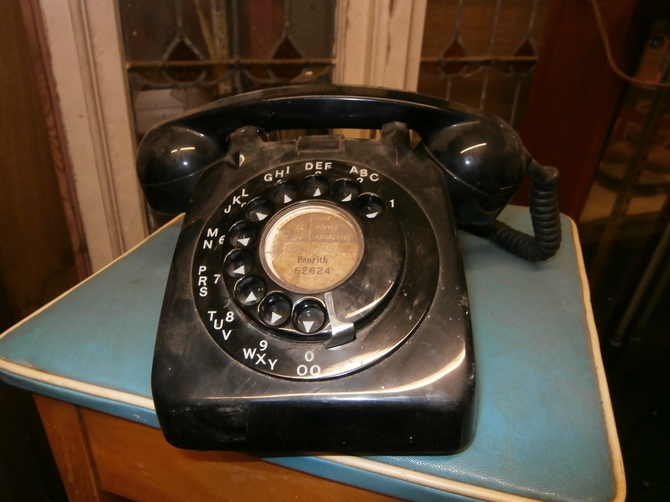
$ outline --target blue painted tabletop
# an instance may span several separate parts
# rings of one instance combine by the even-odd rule
[[[563,501],[622,500],[625,495],[622,463],[595,333],[574,222],[563,216],[563,244],[557,256],[544,264],[531,264],[509,254],[489,242],[463,232],[459,233],[469,291],[477,367],[476,437],[466,451],[450,456],[390,456],[379,457],[321,456],[315,455],[266,457],[268,461],[339,481],[410,500],[516,500],[533,499]],[[150,377],[156,329],[172,254],[182,222],[179,218],[115,262],[0,336],[0,377],[13,385],[158,428],[151,398]],[[516,228],[530,231],[530,221],[526,208],[507,207],[501,218]]]

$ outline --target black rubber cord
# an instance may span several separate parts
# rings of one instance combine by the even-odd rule
[[[473,234],[490,240],[512,253],[524,259],[534,262],[547,260],[556,254],[560,246],[561,240],[561,227],[557,193],[560,172],[556,168],[539,165],[533,160],[526,171],[532,178],[530,194],[530,210],[533,227],[534,236],[528,235],[520,231],[516,230],[497,220],[485,225],[466,224],[459,227]]]

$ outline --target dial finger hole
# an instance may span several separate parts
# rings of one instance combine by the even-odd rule
[[[381,199],[376,195],[367,193],[358,197],[356,204],[356,209],[359,214],[365,218],[370,219],[374,219],[381,215],[384,209],[384,205]]]
[[[290,300],[285,295],[278,293],[273,293],[265,297],[260,306],[260,315],[262,320],[267,324],[274,327],[282,325],[290,318],[292,307]]]
[[[333,189],[333,199],[339,202],[343,203],[350,202],[356,199],[360,192],[359,188],[357,184],[349,180],[339,180],[334,183]]]
[[[246,306],[254,305],[260,302],[265,294],[266,287],[264,282],[260,277],[250,276],[240,280],[235,287],[235,296],[238,302]]]
[[[272,191],[271,197],[274,203],[279,204],[287,204],[293,201],[297,198],[298,194],[298,187],[292,183],[286,182],[282,182],[275,187]]]
[[[303,333],[310,334],[317,332],[324,324],[326,317],[325,310],[321,304],[318,301],[309,299],[311,300],[304,300],[297,305],[294,311],[294,323],[297,329]]]
[[[229,242],[233,247],[242,248],[250,246],[254,241],[256,237],[256,231],[253,225],[247,222],[237,222],[231,229],[229,233]]]
[[[254,262],[252,255],[248,252],[243,250],[235,250],[228,254],[225,260],[225,269],[227,274],[232,277],[241,277],[248,274],[250,272]]]
[[[271,202],[265,199],[256,199],[249,202],[247,208],[246,215],[249,220],[253,222],[261,222],[267,219],[271,215],[273,210]]]
[[[319,197],[328,193],[329,183],[327,179],[321,176],[312,176],[305,178],[301,185],[301,191],[305,196],[312,197]]]

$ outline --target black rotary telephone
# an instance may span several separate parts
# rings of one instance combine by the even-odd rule
[[[556,189],[559,171],[532,162],[513,129],[496,117],[458,105],[411,93],[373,88],[316,85],[272,89],[227,98],[157,125],[142,139],[137,158],[138,175],[148,202],[160,213],[186,212],[167,285],[158,331],[152,375],[152,391],[161,428],[170,444],[186,448],[291,452],[310,451],[389,453],[451,453],[465,447],[472,436],[475,371],[467,289],[456,234],[457,225],[490,239],[528,260],[541,261],[553,256],[561,243]],[[517,189],[525,172],[532,176],[531,211],[535,236],[524,235],[495,220]],[[266,131],[305,129],[351,128],[382,129],[379,139],[347,139],[339,135],[315,135],[269,142]],[[412,149],[409,130],[418,132],[422,140]]]

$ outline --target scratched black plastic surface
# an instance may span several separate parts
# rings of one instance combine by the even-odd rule
[[[406,126],[399,123],[385,126],[379,140],[345,140],[337,138],[265,143],[255,128],[246,128],[232,135],[227,156],[207,169],[200,179],[184,222],[168,283],[159,326],[152,377],[152,391],[161,428],[169,442],[182,448],[273,451],[282,452],[318,451],[368,453],[451,453],[466,447],[472,437],[475,372],[467,293],[444,173],[422,146],[412,152]],[[319,348],[323,340],[290,341],[281,333],[265,328],[231,298],[223,286],[206,299],[220,302],[219,309],[202,303],[193,282],[199,270],[198,253],[214,213],[244,187],[262,192],[263,177],[286,165],[296,166],[298,176],[308,161],[331,161],[366,169],[388,183],[385,189],[368,178],[351,177],[366,191],[377,190],[400,227],[405,242],[398,282],[385,304],[357,326],[355,340],[332,348]],[[306,356],[307,351],[335,354],[349,350],[351,358],[372,356],[379,346],[391,343],[393,348],[368,364],[338,376],[301,378],[300,369],[291,377],[277,373],[267,365],[268,357],[257,361],[244,355],[243,349],[262,348],[258,340],[268,340],[268,356],[287,367],[322,363]],[[224,320],[227,311],[240,321],[224,338],[209,319]],[[338,288],[354,290],[367,285],[350,282],[359,279],[355,274]],[[254,345],[225,345],[236,338],[256,341]],[[379,275],[388,275],[385,260],[379,260]],[[404,196],[390,202],[392,190],[402,190]],[[374,267],[374,256],[368,256],[369,266]],[[321,371],[327,374],[328,357]],[[268,186],[280,180],[272,178]]]

